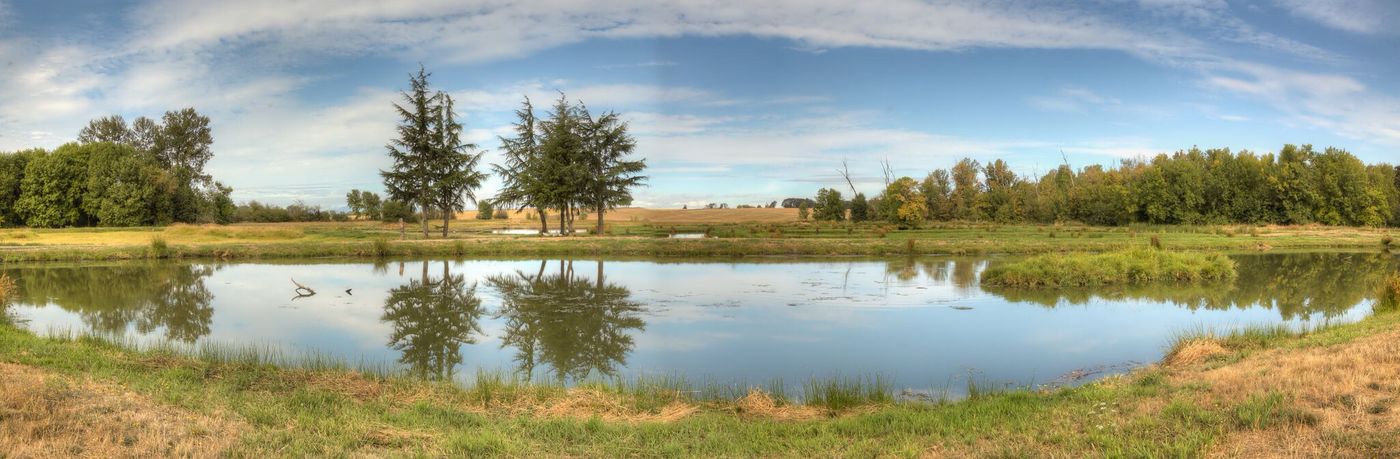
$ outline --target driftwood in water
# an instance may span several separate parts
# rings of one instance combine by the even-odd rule
[[[298,297],[311,296],[316,294],[316,291],[302,284],[298,283],[295,279],[291,279],[291,282],[296,286],[295,291]]]

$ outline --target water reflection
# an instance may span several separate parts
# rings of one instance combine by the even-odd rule
[[[481,331],[479,320],[484,311],[481,300],[476,297],[476,283],[468,287],[464,276],[451,274],[448,262],[443,264],[442,276],[434,281],[429,275],[429,263],[424,260],[420,279],[411,279],[408,283],[389,290],[381,320],[393,324],[388,343],[389,347],[401,352],[399,362],[407,366],[413,373],[425,378],[450,378],[458,364],[462,363],[461,349],[463,344],[474,344]]]
[[[938,387],[974,368],[990,380],[1026,382],[1096,365],[1159,359],[1162,344],[1181,329],[1294,323],[1321,318],[1355,321],[1367,314],[1378,283],[1398,266],[1395,256],[1363,253],[1238,254],[1239,278],[1222,284],[1168,285],[1069,290],[983,290],[978,283],[981,271],[1015,257],[956,257],[854,260],[759,259],[742,262],[689,262],[525,260],[258,263],[209,265],[146,261],[107,264],[5,266],[19,288],[9,311],[37,332],[72,329],[135,335],[139,339],[276,345],[328,353],[349,361],[396,363],[425,378],[449,378],[480,368],[515,370],[528,377],[572,382],[593,377],[674,374],[725,381],[803,380],[814,375],[880,373],[907,387]],[[289,277],[317,288],[321,294],[291,301]]]
[[[1374,300],[1376,289],[1385,275],[1396,269],[1395,257],[1381,253],[1289,253],[1240,255],[1232,257],[1236,262],[1239,276],[1233,281],[1198,284],[1161,284],[1091,288],[1037,289],[986,288],[988,292],[1014,302],[1028,302],[1050,307],[1065,304],[1084,304],[1096,299],[1116,301],[1131,300],[1144,300],[1173,303],[1188,309],[1228,310],[1260,307],[1276,310],[1283,320],[1305,319],[1316,314],[1328,319],[1341,316],[1358,304]]]
[[[209,334],[213,312],[211,305],[214,297],[203,281],[218,269],[209,265],[144,262],[93,266],[44,266],[9,269],[5,271],[16,281],[18,292],[12,300],[16,303],[34,305],[50,304],[77,314],[90,330],[105,333],[123,333],[129,325],[145,335],[162,328],[167,339],[189,343]]]
[[[640,316],[641,304],[630,300],[630,291],[623,286],[605,281],[603,260],[596,261],[596,274],[592,280],[575,273],[573,261],[559,261],[556,271],[550,272],[547,262],[542,260],[536,272],[517,271],[511,274],[489,276],[486,281],[500,293],[501,304],[495,318],[505,320],[505,329],[501,347],[515,347],[515,361],[520,373],[533,378],[535,367],[543,362],[553,371],[553,377],[561,381],[586,379],[591,375],[615,375],[635,345],[631,332],[644,330],[645,324]]]

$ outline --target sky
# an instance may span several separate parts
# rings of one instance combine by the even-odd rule
[[[1025,0],[868,0],[446,1],[278,0],[214,1],[0,0],[0,152],[72,142],[87,120],[110,114],[157,117],[167,110],[194,107],[211,118],[215,156],[205,170],[235,189],[233,199],[342,208],[349,189],[383,190],[378,171],[390,165],[385,149],[397,121],[392,106],[420,63],[432,73],[432,86],[453,94],[470,139],[484,152],[486,165],[500,160],[498,136],[509,135],[514,110],[527,95],[541,110],[562,93],[596,111],[617,111],[628,123],[648,166],[649,185],[634,192],[637,207],[676,207],[709,203],[754,204],[814,194],[819,187],[846,188],[837,170],[846,159],[860,191],[874,195],[882,186],[882,159],[898,174],[920,178],[961,158],[1004,159],[1019,173],[1034,177],[1067,161],[1075,168],[1197,147],[1274,152],[1287,143],[1343,147],[1367,162],[1400,162],[1400,2],[1389,0]],[[499,185],[493,178],[476,194],[489,198]]]

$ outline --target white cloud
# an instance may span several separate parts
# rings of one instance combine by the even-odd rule
[[[1204,84],[1210,88],[1236,93],[1267,103],[1298,125],[1327,130],[1348,137],[1365,141],[1378,141],[1393,145],[1400,145],[1400,98],[1370,90],[1364,83],[1345,75],[1297,71],[1265,65],[1248,63],[1236,63],[1215,69],[1214,75],[1204,79]]]
[[[627,64],[611,64],[599,65],[598,68],[610,70],[629,68],[640,68],[663,67],[671,67],[679,65],[677,62],[668,60],[653,60]]]
[[[1330,1],[1310,0],[1274,0],[1277,5],[1297,17],[1312,21],[1327,27],[1343,31],[1364,34],[1398,33],[1397,24],[1400,20],[1400,4],[1392,0],[1334,0]]]
[[[1034,107],[1045,111],[1060,112],[1082,112],[1091,107],[1115,107],[1123,105],[1120,99],[1102,96],[1088,89],[1073,87],[1061,89],[1053,95],[1028,98],[1028,103]]]
[[[1032,3],[889,0],[877,4],[836,0],[710,1],[686,0],[641,2],[620,0],[600,1],[564,0],[525,2],[494,0],[464,2],[429,0],[392,2],[319,0],[290,3],[274,0],[240,2],[161,1],[140,10],[135,17],[145,32],[138,42],[139,48],[162,49],[250,44],[274,44],[279,50],[341,53],[403,51],[421,56],[446,54],[459,61],[477,61],[522,56],[534,51],[595,38],[624,38],[694,36],[753,36],[788,39],[810,48],[877,47],[929,50],[955,50],[980,47],[1039,48],[1088,48],[1120,50],[1143,56],[1182,56],[1196,45],[1186,36],[1163,36],[1167,31],[1124,27],[1081,10],[1048,7]]]

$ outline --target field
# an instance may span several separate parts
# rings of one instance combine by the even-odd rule
[[[441,238],[441,222],[430,222],[431,237],[424,239],[418,226],[408,223],[401,234],[399,224],[362,221],[349,222],[194,225],[147,228],[0,229],[0,261],[75,260],[183,257],[250,258],[356,256],[637,256],[642,257],[795,255],[806,256],[875,256],[937,254],[1032,253],[1071,251],[1099,252],[1149,246],[1154,238],[1166,249],[1232,251],[1339,248],[1377,249],[1400,234],[1393,229],[1349,228],[1318,226],[1261,226],[1239,225],[1094,227],[1079,225],[1010,225],[954,222],[934,223],[915,229],[899,229],[888,224],[796,221],[792,209],[720,209],[686,210],[621,209],[610,217],[603,236],[581,234],[567,237],[493,234],[496,229],[533,229],[537,223],[522,215],[506,220],[463,219],[451,221],[448,238]],[[706,237],[694,239],[669,239],[676,234]],[[578,220],[575,227],[592,229],[590,221]]]

